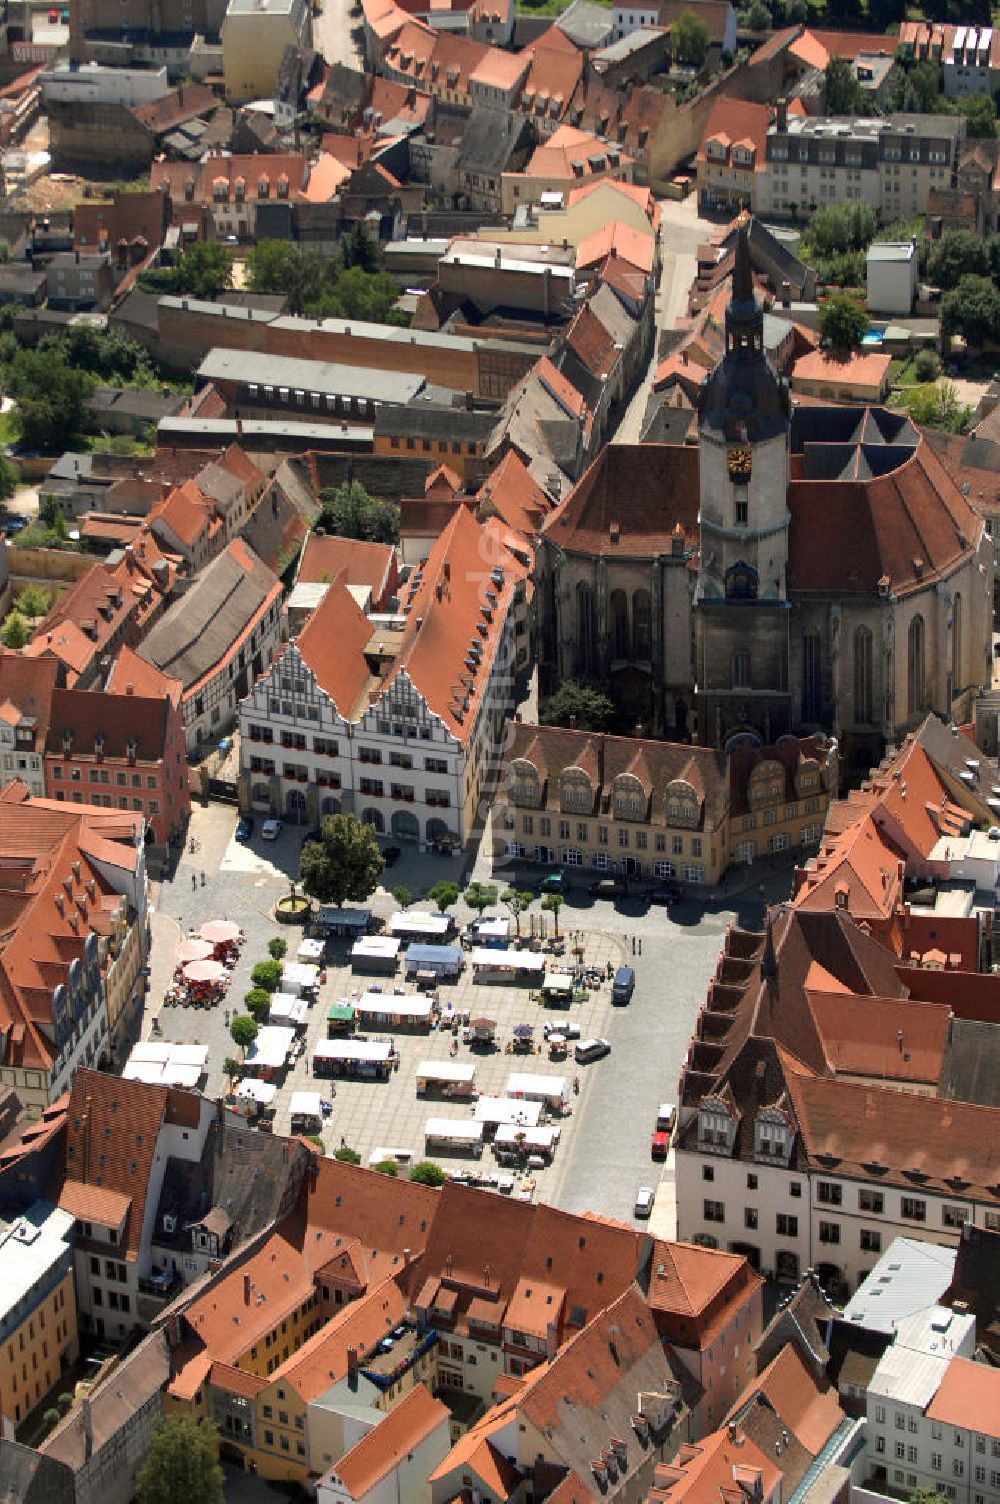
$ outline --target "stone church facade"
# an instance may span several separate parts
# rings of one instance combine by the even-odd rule
[[[607,685],[625,722],[650,734],[722,745],[736,732],[751,731],[768,743],[789,732],[826,730],[840,739],[845,761],[867,766],[931,710],[968,721],[980,685],[990,681],[993,552],[984,524],[905,415],[888,409],[828,405],[793,406],[763,353],[763,316],[753,293],[745,230],[740,231],[723,356],[703,385],[699,399],[698,444],[607,447],[546,523],[537,556],[540,674],[543,693],[569,678]]]

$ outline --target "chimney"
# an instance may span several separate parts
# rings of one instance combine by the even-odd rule
[[[569,719],[569,729],[575,730],[577,725],[576,716],[572,714]]]
[[[126,686],[125,693],[130,696],[134,694],[134,687],[133,683],[129,682]]]
[[[249,1307],[251,1303],[251,1294],[252,1282],[249,1273],[245,1273],[243,1277],[243,1301],[245,1306]]]
[[[92,1457],[93,1449],[93,1433],[91,1409],[91,1401],[86,1395],[82,1402],[82,1416],[84,1436],[84,1461],[88,1460]]]
[[[778,130],[784,132],[787,128],[787,115],[788,103],[786,97],[779,97],[776,102],[776,125]]]
[[[350,1387],[356,1388],[359,1368],[359,1357],[357,1348],[354,1346],[349,1346],[347,1350],[348,1382]]]

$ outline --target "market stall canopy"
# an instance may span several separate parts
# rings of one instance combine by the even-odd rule
[[[199,960],[188,963],[183,969],[183,978],[193,983],[212,983],[220,981],[227,975],[226,968],[220,963],[213,960]]]
[[[240,927],[232,921],[224,920],[206,922],[199,931],[201,938],[213,945],[233,944],[240,938]]]
[[[181,941],[176,948],[175,956],[177,964],[182,966],[191,962],[209,959],[213,956],[214,949],[213,945],[201,938],[194,937]]]
[[[263,1106],[270,1105],[273,1101],[278,1089],[275,1085],[251,1078],[247,1078],[241,1081],[234,1092],[237,1099],[253,1101]]]
[[[351,1003],[344,1001],[340,1001],[329,1006],[327,1013],[328,1022],[351,1022],[355,1016],[355,1009]]]

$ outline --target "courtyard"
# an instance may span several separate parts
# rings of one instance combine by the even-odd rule
[[[639,895],[616,904],[592,898],[584,888],[571,890],[558,920],[570,946],[582,946],[584,964],[604,971],[626,962],[635,967],[637,985],[630,1005],[613,1008],[606,979],[567,1009],[549,1009],[531,1000],[528,985],[475,983],[468,965],[458,981],[439,986],[442,1009],[495,1019],[497,1048],[489,1052],[459,1042],[452,1058],[452,1031],[443,1027],[424,1033],[378,1029],[394,1043],[399,1063],[386,1082],[340,1080],[321,1134],[326,1153],[333,1154],[344,1142],[367,1163],[378,1148],[404,1149],[454,1172],[496,1173],[500,1169],[488,1144],[480,1158],[435,1146],[425,1151],[424,1128],[430,1117],[472,1121],[474,1108],[466,1101],[416,1096],[417,1067],[423,1061],[474,1063],[476,1094],[503,1096],[511,1072],[579,1079],[579,1096],[569,1092],[568,1115],[547,1119],[561,1132],[551,1165],[529,1171],[535,1197],[571,1210],[630,1220],[639,1185],[657,1187],[666,1169],[653,1220],[658,1231],[672,1231],[672,1166],[651,1163],[650,1141],[658,1103],[676,1098],[679,1069],[728,924],[760,925],[764,902],[788,895],[790,872],[787,867],[749,876],[723,895],[685,899],[672,908],[650,908]],[[254,964],[267,957],[267,941],[281,933],[293,958],[301,930],[276,924],[271,911],[297,872],[301,831],[286,826],[274,843],[234,841],[235,811],[219,804],[193,811],[189,844],[172,878],[153,888],[151,979],[142,1033],[148,1039],[155,1015],[165,1041],[196,1042],[209,1047],[206,1093],[218,1097],[228,1089],[222,1066],[227,1056],[240,1056],[226,1024],[226,1010],[241,1011]],[[224,1003],[210,1008],[162,1006],[178,941],[209,918],[234,920],[247,935]],[[416,989],[400,976],[376,978],[351,973],[348,941],[332,941],[328,947],[327,978],[306,1017],[304,1053],[276,1079],[274,1131],[290,1132],[290,1101],[295,1091],[313,1091],[331,1099],[333,1082],[312,1075],[314,1045],[326,1037],[328,1006],[372,987]],[[459,856],[446,858],[406,850],[382,880],[407,886],[424,909],[419,895],[444,877],[464,884],[468,876],[489,877],[479,862],[470,875]],[[611,1041],[611,1055],[583,1066],[568,1058],[551,1062],[542,1037],[543,1023],[565,1020],[579,1028],[581,1037],[600,1036]],[[514,1028],[532,1024],[534,1054],[508,1054]],[[398,908],[390,891],[380,887],[366,906],[385,920]],[[536,902],[522,918],[522,932],[553,923]],[[454,912],[459,926],[474,917],[460,901]],[[513,874],[497,873],[501,888]]]

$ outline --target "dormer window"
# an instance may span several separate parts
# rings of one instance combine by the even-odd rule
[[[763,1109],[757,1116],[755,1124],[755,1157],[787,1163],[791,1154],[792,1135],[788,1121],[784,1114],[777,1109]]]
[[[644,816],[646,808],[646,796],[640,780],[632,775],[622,775],[616,780],[614,790],[614,812],[617,817],[631,819],[640,819]]]
[[[718,1101],[702,1102],[699,1111],[698,1138],[699,1149],[727,1153],[731,1150],[735,1129],[735,1125],[728,1110],[724,1104]]]
[[[561,807],[565,810],[589,811],[593,805],[593,789],[589,779],[580,769],[567,771],[563,776],[560,792]]]

